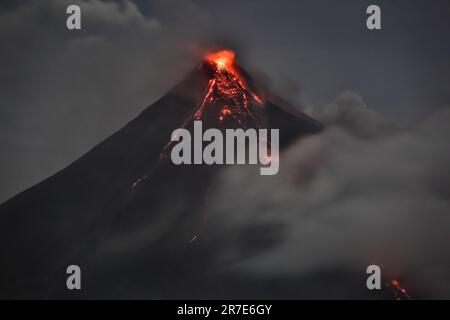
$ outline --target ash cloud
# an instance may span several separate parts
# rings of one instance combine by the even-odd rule
[[[48,0],[11,3],[0,10],[0,40],[2,47],[0,54],[0,106],[0,151],[2,155],[0,166],[0,202],[62,169],[133,118],[181,79],[195,65],[197,57],[192,47],[195,43],[209,39],[208,29],[209,15],[192,1],[152,1],[148,13],[144,14],[134,2],[127,0],[118,2],[94,0],[77,1],[82,11],[82,31],[69,31],[66,27],[66,8],[72,1]]]
[[[448,167],[450,160],[447,138],[449,134],[450,108],[443,108],[423,121],[408,128],[399,128],[367,109],[359,95],[347,92],[325,107],[312,111],[318,118],[328,123],[328,128],[321,134],[300,140],[282,155],[279,174],[262,182],[251,168],[231,168],[221,178],[221,189],[215,194],[208,211],[212,225],[219,225],[221,232],[214,232],[213,237],[227,244],[219,254],[222,266],[250,275],[259,275],[263,278],[312,275],[317,270],[343,268],[365,275],[365,268],[370,264],[379,264],[382,268],[385,281],[399,277],[420,297],[450,297],[448,286],[450,279],[450,252],[446,244],[450,230],[450,171]],[[254,232],[254,226],[260,226],[260,232]],[[240,241],[244,238],[253,241]]]
[[[172,262],[172,270],[151,261],[141,270],[132,270],[142,285],[148,272],[162,279],[160,285],[178,291],[183,280],[193,278],[182,297],[194,297],[199,275],[211,276],[204,292],[217,283],[213,276],[228,271],[242,276],[238,280],[226,277],[216,292],[240,291],[248,279],[256,279],[251,289],[258,292],[260,280],[287,278],[283,291],[291,285],[289,276],[309,278],[314,271],[345,267],[363,273],[369,263],[380,264],[389,275],[407,277],[409,285],[433,292],[437,297],[450,296],[447,284],[450,279],[447,243],[449,231],[449,153],[446,138],[449,133],[450,108],[443,108],[433,116],[410,128],[401,128],[387,121],[365,107],[361,98],[352,93],[346,93],[325,107],[305,108],[309,113],[329,126],[323,134],[299,141],[283,154],[279,176],[262,178],[251,168],[233,168],[221,177],[222,188],[212,198],[206,212],[210,220],[199,241],[199,250],[184,255],[154,246],[154,254]],[[150,104],[188,72],[195,60],[194,55],[186,56],[186,49],[209,40],[210,16],[192,1],[155,1],[146,15],[133,2],[81,1],[83,31],[70,33],[65,27],[65,8],[71,1],[50,1],[19,2],[0,12],[0,70],[0,124],[1,176],[0,202],[64,167]],[[279,37],[264,36],[263,47],[256,47],[247,54],[252,57],[263,51],[260,65],[272,70],[270,79],[280,70],[288,68],[314,76],[317,87],[326,87],[338,80],[328,77],[327,63],[340,55],[325,47],[331,54],[318,59],[315,50],[305,62],[318,61],[306,72],[297,67],[297,51],[282,52],[283,59],[273,59],[281,55],[279,46],[267,44],[267,39]],[[143,224],[140,230],[112,239],[98,261],[103,266],[110,250],[139,251],[168,229],[178,209],[168,207],[160,224]],[[359,42],[349,37],[342,45],[354,54],[348,61],[362,60],[350,69],[367,71],[367,59],[359,50],[349,50],[348,44]],[[298,99],[300,87],[295,81],[288,80],[280,86],[282,96],[292,100]],[[260,24],[248,18],[249,11],[233,9],[233,14],[244,14],[246,19],[235,17],[233,27],[244,30],[239,21],[252,21],[261,33]],[[149,293],[145,287],[145,295],[157,298],[161,290],[151,278]],[[333,74],[348,74],[346,60],[339,60]],[[379,64],[374,64],[378,70],[400,70],[385,66],[391,60],[382,55]],[[440,82],[429,76],[413,76],[406,72],[406,79],[431,79],[430,86]],[[301,30],[320,30],[309,39],[320,39],[324,29],[304,28]],[[310,11],[287,8],[299,22],[298,13]],[[416,60],[408,61],[403,67],[410,72]],[[378,96],[385,86],[374,87],[368,86]],[[379,82],[393,84],[380,72]],[[111,268],[122,269],[118,261],[114,260]],[[419,86],[407,84],[415,92],[423,87]],[[393,52],[392,48],[380,47],[381,52]],[[311,282],[306,288],[312,291],[317,284]],[[341,30],[332,26],[328,29],[341,34]],[[121,279],[126,290],[132,285]],[[105,283],[114,278],[105,273]],[[402,62],[406,51],[398,51]],[[355,76],[359,83],[363,76],[357,72]],[[286,12],[281,12],[281,21],[286,20]],[[403,78],[394,78],[395,83],[403,83]],[[402,64],[394,59],[390,67]],[[267,10],[269,17],[273,19],[273,10]],[[321,3],[317,12],[324,12]]]

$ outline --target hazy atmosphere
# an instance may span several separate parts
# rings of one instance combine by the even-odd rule
[[[211,45],[226,45],[235,49],[241,64],[272,86],[277,93],[303,107],[324,106],[344,92],[350,90],[360,95],[368,108],[401,125],[409,125],[449,103],[449,44],[448,40],[450,5],[448,1],[377,1],[383,7],[383,30],[368,33],[365,24],[367,1],[194,1],[103,1],[99,0],[79,1],[83,14],[81,31],[71,32],[65,28],[65,10],[70,1],[45,0],[41,1],[2,1],[0,5],[0,69],[0,145],[2,157],[0,169],[0,202],[5,200],[63,168],[132,119],[184,77],[199,61],[199,52]]]
[[[70,31],[66,28],[66,8],[73,0],[6,1],[0,3],[0,185],[1,243],[9,243],[0,254],[0,297],[40,297],[73,297],[60,282],[67,264],[79,262],[90,287],[79,294],[83,297],[142,298],[323,298],[371,298],[365,282],[365,268],[372,263],[382,266],[385,284],[399,278],[415,298],[450,298],[450,250],[447,245],[450,232],[450,149],[447,144],[450,133],[450,0],[377,0],[382,12],[382,30],[368,30],[366,8],[375,1],[349,0],[260,1],[172,0],[80,0],[82,29]],[[169,133],[204,96],[204,120],[214,124],[213,107],[230,108],[223,102],[236,101],[237,90],[244,110],[254,110],[267,128],[277,127],[289,142],[281,151],[278,175],[261,177],[253,166],[231,166],[221,169],[199,166],[185,167],[163,162]],[[210,48],[234,49],[239,66],[252,77],[232,78],[239,73],[201,62]],[[225,100],[218,90],[225,90],[234,99]],[[286,112],[282,105],[292,105],[297,112]],[[252,116],[250,126],[263,127]],[[262,100],[250,91],[262,92]],[[15,277],[24,272],[27,281]],[[24,191],[53,175],[33,189]],[[225,81],[224,89],[216,83]]]

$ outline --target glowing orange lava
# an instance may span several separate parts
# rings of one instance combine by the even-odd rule
[[[262,104],[263,102],[261,98],[253,92],[250,92],[245,84],[245,82],[235,67],[235,54],[233,51],[224,49],[216,52],[209,53],[205,55],[204,60],[208,62],[214,66],[216,70],[215,78],[220,77],[220,74],[228,74],[232,76],[225,80],[223,84],[230,84],[230,82],[236,82],[240,87],[244,91],[252,97],[257,103]],[[243,98],[247,100],[246,94]],[[223,88],[226,86],[222,85],[221,87]]]
[[[205,60],[216,65],[218,69],[224,69],[230,72],[235,73],[233,69],[233,67],[235,56],[234,52],[230,50],[221,50],[221,51],[210,53],[205,56]]]
[[[243,78],[239,73],[235,64],[235,55],[233,51],[229,50],[221,50],[216,52],[212,52],[205,55],[204,59],[212,68],[213,73],[208,82],[202,101],[191,119],[197,120],[201,119],[207,105],[224,104],[224,108],[218,112],[217,116],[220,123],[229,118],[241,127],[246,128],[249,121],[255,123],[256,119],[250,107],[249,100],[251,99],[259,104],[263,104],[262,99],[248,89]],[[255,126],[259,127],[258,122]]]
[[[247,88],[244,78],[238,73],[238,68],[235,64],[235,53],[230,50],[221,50],[216,52],[210,52],[204,56],[204,61],[212,67],[212,73],[204,91],[202,100],[200,104],[190,116],[185,119],[180,128],[185,128],[193,121],[198,120],[202,120],[205,109],[209,106],[217,107],[217,116],[218,122],[222,125],[227,126],[231,120],[232,125],[236,125],[244,129],[253,126],[259,128],[263,127],[256,118],[250,106],[251,99],[258,104],[263,104],[262,99]],[[160,153],[160,163],[164,160],[168,159],[169,152],[175,141],[169,140]],[[152,174],[153,168],[150,172],[140,177],[132,183],[132,188],[135,188]],[[195,241],[195,236],[192,241]]]
[[[395,293],[396,297],[397,300],[401,300],[401,296],[402,296],[407,299],[411,300],[412,298],[408,295],[406,290],[400,286],[400,285],[398,281],[394,279],[390,283],[398,292],[399,293]]]

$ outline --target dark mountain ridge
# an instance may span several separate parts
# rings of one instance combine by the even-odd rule
[[[4,298],[103,297],[147,297],[158,298],[183,296],[184,289],[175,289],[167,284],[169,278],[183,282],[187,275],[178,271],[180,257],[186,258],[187,266],[194,255],[189,252],[189,244],[200,236],[205,220],[202,206],[214,188],[214,179],[224,166],[207,165],[176,166],[167,160],[161,160],[161,152],[167,144],[173,130],[182,126],[191,131],[195,114],[216,71],[206,60],[196,68],[180,83],[129,123],[63,170],[0,205],[0,236],[3,246],[0,255],[0,296]],[[260,102],[248,95],[248,105],[260,127],[280,129],[280,147],[284,148],[292,141],[306,135],[320,132],[322,125],[303,114],[294,115],[279,108],[268,99]],[[235,122],[221,122],[217,116],[224,98],[208,101],[201,119],[205,128],[216,127],[222,129],[241,126]],[[66,289],[66,267],[71,264],[79,264],[83,271],[84,288],[79,294]],[[254,89],[251,77],[235,64],[244,79],[247,93]],[[206,258],[200,251],[193,265]],[[256,124],[250,121],[245,126],[254,128]],[[177,257],[169,256],[176,251]]]

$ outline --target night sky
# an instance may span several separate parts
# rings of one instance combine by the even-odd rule
[[[403,125],[409,125],[449,102],[450,49],[448,40],[450,3],[446,1],[376,1],[382,10],[382,31],[368,31],[365,26],[365,10],[370,1],[185,1],[56,1],[2,1],[0,8],[0,65],[0,131],[0,145],[2,156],[0,174],[0,200],[5,200],[63,168],[132,119],[179,81],[199,61],[198,50],[213,45],[225,45],[235,49],[243,66],[269,83],[274,91],[303,107],[312,107],[328,103],[341,93],[350,90],[360,95],[369,108]],[[65,27],[65,7],[78,2],[82,9],[82,31],[69,32]]]
[[[279,175],[272,177],[270,183],[262,184],[254,179],[254,172],[247,168],[233,168],[220,176],[220,190],[210,196],[217,205],[206,209],[218,218],[218,239],[243,233],[257,221],[280,227],[276,246],[267,248],[255,258],[243,261],[227,255],[235,244],[224,240],[225,248],[211,247],[211,256],[223,258],[223,268],[236,268],[245,277],[249,274],[270,278],[280,275],[305,275],[329,268],[360,268],[376,258],[420,288],[429,285],[430,296],[450,297],[450,291],[446,285],[450,280],[450,250],[441,244],[448,242],[450,202],[450,152],[448,146],[450,111],[450,41],[450,2],[446,0],[352,1],[348,0],[268,1],[163,0],[153,1],[50,0],[18,1],[7,0],[0,3],[0,203],[64,168],[130,121],[184,78],[200,61],[202,52],[212,46],[225,46],[235,50],[240,65],[266,86],[327,126],[323,133],[295,144],[287,150]],[[82,11],[82,31],[68,31],[66,27],[66,6],[79,3]],[[366,28],[366,7],[371,4],[380,5],[382,12],[382,30],[370,31]]]

